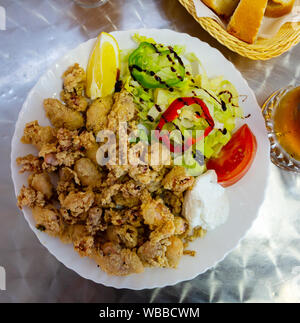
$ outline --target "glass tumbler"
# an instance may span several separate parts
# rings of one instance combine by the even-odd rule
[[[274,164],[282,169],[296,173],[300,173],[300,160],[296,159],[291,152],[287,152],[287,151],[280,143],[280,136],[283,134],[277,131],[275,121],[276,111],[281,103],[283,98],[287,98],[285,96],[295,90],[299,89],[299,87],[289,86],[284,88],[277,91],[270,96],[264,104],[262,108],[262,112],[264,117],[269,138],[271,146],[271,159]],[[299,134],[295,134],[300,136],[300,131]],[[300,104],[298,108],[300,110]]]
[[[108,0],[73,0],[75,3],[76,4],[82,7],[87,8],[95,8],[105,4]]]

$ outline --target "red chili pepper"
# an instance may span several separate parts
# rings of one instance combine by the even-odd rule
[[[169,135],[164,135],[160,136],[160,132],[162,131],[163,126],[167,123],[171,122],[179,117],[179,110],[186,106],[190,106],[194,104],[199,105],[202,109],[202,114],[199,114],[198,118],[203,118],[207,121],[208,125],[204,132],[204,138],[208,136],[215,126],[214,121],[210,114],[209,110],[205,103],[201,99],[194,97],[186,97],[182,98],[179,98],[174,101],[165,112],[162,116],[156,129],[155,133],[157,138],[162,140],[166,145],[170,147],[170,151],[176,153],[184,151],[188,149],[193,145],[203,138],[196,139],[192,138],[185,144],[181,147],[176,147],[170,142]]]

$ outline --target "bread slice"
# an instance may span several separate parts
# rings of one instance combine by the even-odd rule
[[[209,8],[213,9],[217,14],[226,18],[229,18],[232,14],[236,8],[240,0],[202,0],[202,2],[206,4]]]
[[[229,33],[246,42],[251,44],[254,43],[257,37],[264,15],[267,6],[268,0],[241,0],[230,21],[228,25],[227,30]]]
[[[268,3],[268,5],[265,14],[267,17],[276,18],[280,17],[289,13],[292,11],[295,1],[296,0],[269,0]]]

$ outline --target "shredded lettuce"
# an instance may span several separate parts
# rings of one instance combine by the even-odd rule
[[[139,44],[143,42],[146,42],[150,43],[154,45],[158,45],[162,48],[160,49],[168,49],[168,47],[163,45],[164,44],[159,44],[152,38],[147,37],[139,34],[135,34],[132,38],[137,44]],[[184,54],[186,49],[185,46],[181,45],[175,45],[173,46],[172,46],[174,50],[178,55],[182,55]]]

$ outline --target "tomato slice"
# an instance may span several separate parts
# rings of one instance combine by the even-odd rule
[[[218,182],[224,187],[230,186],[234,184],[244,177],[244,176],[248,171],[255,157],[257,149],[257,142],[255,137],[246,123],[238,131],[234,133],[231,139],[222,149],[218,157],[219,158],[210,159],[207,163],[207,168],[215,170],[217,174],[218,178]]]

